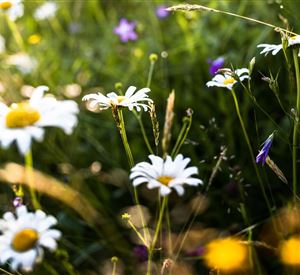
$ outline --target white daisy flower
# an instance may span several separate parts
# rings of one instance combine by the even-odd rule
[[[58,8],[56,3],[54,2],[47,2],[37,8],[34,14],[34,18],[37,20],[41,20],[53,18],[56,14],[56,12]]]
[[[277,45],[269,44],[260,44],[256,46],[258,47],[256,48],[263,48],[263,50],[259,53],[261,54],[265,54],[265,56],[270,52],[273,54],[271,55],[276,55],[282,48],[282,44]]]
[[[110,108],[123,107],[127,107],[131,112],[135,107],[137,111],[141,111],[141,106],[146,112],[150,106],[142,102],[154,102],[148,97],[147,93],[151,90],[148,88],[143,88],[135,92],[137,88],[131,85],[127,90],[124,96],[120,96],[113,92],[107,94],[106,96],[101,93],[95,94],[89,94],[83,97],[82,101],[92,100],[91,106],[93,109],[98,103],[100,110],[104,110]]]
[[[23,0],[0,0],[0,13],[2,12],[6,14],[12,21],[14,21],[18,18],[23,16],[24,12],[24,7],[22,1]]]
[[[275,45],[273,44],[260,44],[256,46],[259,48],[263,48],[263,50],[259,53],[261,54],[265,54],[265,56],[270,52],[273,54],[271,55],[275,55],[283,48],[282,44]],[[295,45],[300,44],[300,35],[296,35],[287,38],[288,43],[288,47]],[[300,56],[300,48],[299,51],[298,56]]]
[[[35,212],[28,212],[26,206],[21,206],[16,208],[16,217],[12,212],[7,212],[3,215],[3,219],[0,219],[0,231],[3,233],[0,236],[0,260],[1,264],[9,263],[10,267],[13,271],[17,271],[19,269],[26,271],[31,271],[36,263],[41,261],[43,257],[43,247],[53,251],[58,247],[56,242],[61,236],[61,232],[54,229],[50,229],[52,226],[57,224],[56,218],[52,216],[47,216],[43,211],[39,210]]]
[[[60,128],[67,134],[71,134],[74,128],[77,124],[77,114],[79,110],[76,102],[71,100],[58,101],[53,97],[44,97],[44,92],[50,89],[46,86],[38,86],[33,92],[29,101],[26,101],[18,103],[14,103],[9,107],[0,102],[0,143],[3,148],[7,148],[15,141],[21,154],[25,155],[30,148],[32,139],[39,141],[43,141],[44,131],[43,127],[47,126]]]
[[[230,90],[238,81],[242,81],[245,79],[249,79],[249,70],[246,68],[238,69],[233,72],[229,69],[225,68],[221,70],[225,72],[222,74],[218,74],[213,77],[212,80],[206,83],[206,86],[209,87],[215,86],[220,87],[224,87]]]
[[[147,183],[147,187],[150,189],[156,188],[160,188],[160,194],[164,196],[168,195],[172,191],[171,188],[174,188],[180,196],[184,194],[184,189],[182,185],[185,184],[193,186],[196,186],[203,183],[201,179],[190,177],[193,175],[198,173],[197,167],[192,167],[186,168],[187,164],[190,162],[190,158],[185,158],[179,153],[173,161],[171,157],[167,156],[165,160],[157,156],[153,155],[149,155],[149,159],[151,160],[151,164],[147,162],[142,162],[135,165],[131,170],[130,179],[134,180],[132,185],[137,186],[143,183]]]
[[[34,70],[36,69],[37,65],[38,65],[37,60],[30,56],[26,53],[21,52],[8,56],[5,62],[9,65],[15,66],[21,73],[25,74],[29,74]]]

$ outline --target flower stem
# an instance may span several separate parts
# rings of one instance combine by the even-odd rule
[[[254,153],[253,152],[249,138],[244,124],[243,119],[241,115],[237,98],[234,90],[232,89],[230,90],[233,98],[236,110],[236,112],[240,122],[244,136],[245,139],[249,150],[252,162],[257,177],[259,182],[262,193],[265,200],[270,213],[272,213],[272,209],[265,190],[263,182],[261,178],[257,167],[255,161]]]
[[[166,195],[163,199],[159,214],[159,216],[156,228],[152,242],[149,249],[148,250],[148,260],[147,275],[151,275],[151,262],[157,239],[160,231],[163,218],[165,208],[166,208],[168,198]]]
[[[22,36],[20,32],[17,27],[16,23],[9,18],[9,16],[5,16],[6,18],[7,23],[10,30],[14,38],[16,43],[21,51],[24,51],[25,49],[24,42],[22,38]]]
[[[26,178],[28,182],[29,186],[30,194],[32,202],[34,209],[39,209],[41,208],[39,203],[37,199],[35,191],[32,186],[33,186],[33,167],[32,152],[30,148],[27,153],[25,155],[25,164]]]
[[[131,169],[134,165],[134,161],[132,153],[128,142],[125,126],[122,110],[119,108],[117,108],[118,121],[116,121],[120,134],[124,147],[128,161],[130,167]]]
[[[293,130],[292,152],[293,172],[293,195],[294,201],[296,201],[297,195],[297,144],[299,121],[300,101],[300,82],[299,65],[298,58],[297,53],[298,55],[298,49],[293,49],[293,57],[295,69],[296,79],[297,88],[296,107],[296,111]]]

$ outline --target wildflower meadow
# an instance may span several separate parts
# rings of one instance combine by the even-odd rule
[[[195,1],[190,3],[178,1],[24,0],[0,0],[0,274],[102,275],[224,275],[300,275],[300,23],[299,18],[300,2],[296,0],[268,0],[264,1],[220,0]]]

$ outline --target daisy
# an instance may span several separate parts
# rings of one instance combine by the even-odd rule
[[[18,103],[14,103],[9,107],[3,103],[0,102],[0,143],[3,148],[7,148],[15,141],[21,154],[25,155],[30,150],[32,138],[38,141],[43,141],[44,131],[45,131],[43,127],[51,126],[60,128],[67,134],[71,134],[77,123],[77,119],[76,114],[79,112],[77,103],[71,100],[58,101],[53,97],[44,97],[44,92],[50,89],[46,86],[40,86],[35,88],[29,100]]]
[[[275,55],[283,48],[282,44],[275,45],[273,44],[260,44],[256,46],[259,48],[263,48],[263,50],[259,53],[261,54],[265,54],[265,56],[270,52],[273,54],[271,55]],[[300,35],[294,35],[296,36],[287,37],[287,42],[288,42],[287,46],[290,47],[290,46],[299,45],[300,43]],[[298,56],[300,56],[300,48],[299,51]]]
[[[93,109],[98,103],[100,110],[104,110],[110,108],[123,107],[127,107],[131,112],[135,107],[137,111],[141,111],[141,106],[146,112],[149,108],[149,105],[139,102],[154,102],[148,97],[147,93],[151,90],[148,88],[143,88],[135,92],[137,88],[131,85],[127,90],[124,96],[120,96],[113,92],[107,94],[106,96],[101,93],[95,94],[89,94],[83,97],[82,101],[92,100],[91,106]]]
[[[246,68],[238,69],[233,72],[229,69],[225,68],[220,70],[224,71],[224,73],[215,75],[212,80],[206,83],[207,87],[217,86],[218,87],[224,87],[230,90],[231,90],[234,85],[239,81],[243,81],[245,79],[249,79],[249,70]]]
[[[51,251],[56,250],[57,246],[56,240],[61,237],[61,231],[49,228],[57,224],[56,218],[52,216],[47,216],[43,211],[39,210],[35,212],[28,212],[26,206],[21,206],[16,209],[16,217],[12,212],[7,212],[3,215],[3,219],[0,219],[0,229],[2,233],[0,237],[0,259],[1,265],[9,262],[11,270],[16,271],[19,269],[26,271],[32,271],[34,264],[42,260],[43,256],[43,246]]]
[[[56,3],[54,2],[47,2],[45,3],[39,7],[38,7],[34,13],[34,18],[39,21],[42,20],[53,18],[56,14],[58,8]]]
[[[25,74],[29,74],[37,68],[37,60],[27,54],[27,53],[20,52],[15,54],[14,54],[7,57],[6,62],[9,65],[15,66],[21,73]]]
[[[198,174],[198,170],[196,167],[192,167],[186,168],[187,164],[190,162],[190,158],[185,158],[180,153],[173,161],[171,157],[167,156],[165,160],[157,156],[153,155],[149,155],[149,159],[151,160],[151,164],[147,162],[142,162],[135,165],[131,170],[130,178],[134,186],[138,186],[142,183],[147,183],[147,186],[149,189],[158,188],[160,189],[160,194],[164,196],[168,195],[173,190],[170,188],[174,188],[180,196],[184,194],[184,189],[181,185],[185,184],[193,186],[196,186],[203,183],[201,179],[190,177],[195,174]]]
[[[23,16],[24,12],[24,7],[22,1],[23,0],[9,0],[11,1],[5,0],[0,0],[0,13],[2,12],[6,14],[12,21],[14,21],[18,18]]]

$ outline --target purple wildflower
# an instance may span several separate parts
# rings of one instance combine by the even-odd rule
[[[123,17],[120,21],[118,26],[114,28],[114,33],[117,34],[122,42],[127,42],[130,40],[135,40],[137,39],[137,35],[135,31],[136,24],[135,22],[131,22],[124,18]]]
[[[266,161],[267,156],[268,158],[268,153],[273,140],[273,137],[274,133],[272,133],[266,140],[263,144],[262,148],[259,152],[259,153],[256,158],[256,163],[257,163],[261,162],[263,166],[264,165]]]
[[[138,245],[133,248],[133,252],[139,262],[144,262],[148,260],[148,254],[147,247],[143,245]]]
[[[218,58],[214,60],[210,60],[210,59],[207,61],[210,66],[209,71],[211,75],[215,75],[220,68],[222,68],[223,65],[225,60],[224,59],[223,57],[218,57]]]
[[[170,12],[167,10],[165,9],[168,8],[164,5],[159,5],[158,7],[157,5],[156,12],[156,16],[161,19],[162,19],[168,16]]]

